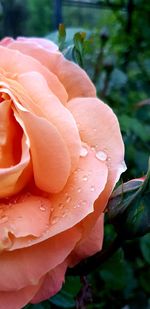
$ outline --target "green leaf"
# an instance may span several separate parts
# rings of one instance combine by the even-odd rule
[[[61,292],[54,296],[50,299],[50,303],[51,303],[61,308],[74,308],[75,306],[75,301],[72,295],[68,293],[67,292],[62,290]]]
[[[140,243],[140,249],[141,247],[142,254],[146,262],[150,264],[150,234],[149,234],[145,235],[145,236],[141,238]]]
[[[64,48],[66,36],[66,32],[64,24],[60,24],[59,27],[58,35],[58,39],[59,49],[62,50]]]
[[[103,280],[104,281],[106,286],[105,288],[107,288],[111,290],[122,290],[126,285],[129,280],[131,281],[132,274],[129,271],[129,267],[127,267],[127,263],[124,259],[123,249],[119,249],[113,256],[112,258],[111,258],[106,262],[105,263],[100,271],[100,276]]]

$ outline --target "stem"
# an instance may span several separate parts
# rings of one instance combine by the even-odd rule
[[[109,247],[99,252],[83,261],[82,261],[77,265],[74,267],[67,270],[67,275],[72,276],[72,275],[75,276],[81,275],[79,276],[85,276],[92,272],[93,271],[109,259],[120,247],[122,243],[122,237],[121,239],[118,235],[112,243],[111,243]]]

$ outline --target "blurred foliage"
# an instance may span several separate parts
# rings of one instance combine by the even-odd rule
[[[81,8],[68,6],[63,6],[63,14],[65,26],[70,28],[65,31],[62,26],[59,36],[55,32],[51,32],[54,28],[53,0],[28,0],[24,1],[18,0],[0,0],[0,37],[10,35],[15,37],[19,35],[36,36],[46,36],[58,43],[65,56],[83,66],[96,86],[98,96],[112,107],[119,119],[126,150],[126,162],[128,169],[122,177],[123,181],[142,176],[146,173],[148,159],[150,152],[150,41],[150,2],[142,0],[126,0],[122,10]],[[124,242],[119,250],[96,271],[87,277],[91,288],[92,302],[84,307],[88,309],[150,309],[150,235],[148,234],[140,238]],[[67,277],[66,282],[61,292],[49,300],[37,305],[27,305],[27,309],[70,308],[76,308],[75,299],[82,285],[79,277]],[[104,247],[108,246],[116,236],[116,232],[106,216]],[[122,4],[121,0],[108,1],[109,3]]]

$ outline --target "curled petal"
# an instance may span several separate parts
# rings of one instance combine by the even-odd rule
[[[55,51],[46,47],[42,44],[40,49],[38,43],[34,40],[30,40],[26,39],[22,40],[18,40],[10,43],[9,48],[18,50],[25,54],[29,55],[36,59],[40,62],[58,77],[61,82],[64,86],[68,94],[69,99],[76,97],[96,97],[96,91],[94,86],[90,80],[87,74],[77,65],[65,59],[63,55],[59,52]]]
[[[64,107],[56,96],[49,89],[45,79],[39,73],[35,72],[31,72],[23,74],[18,77],[18,82],[23,86],[24,90],[32,100],[26,102],[20,98],[20,100],[24,106],[40,116],[42,116],[52,123],[57,129],[61,135],[68,149],[71,158],[72,170],[76,168],[79,158],[80,149],[81,147],[81,143],[77,127],[74,119],[72,115],[68,109]]]
[[[13,50],[2,46],[0,46],[0,56],[1,54],[0,61],[0,68],[9,73],[18,75],[27,72],[35,71],[41,73],[47,81],[50,88],[54,94],[56,94],[60,100],[61,101],[65,103],[66,102],[68,97],[64,87],[55,74],[51,72],[36,59],[22,53],[17,50]]]

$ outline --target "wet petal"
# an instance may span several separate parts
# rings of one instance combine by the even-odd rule
[[[30,236],[40,237],[47,228],[49,224],[49,220],[51,211],[50,201],[43,197],[33,196],[28,193],[24,194],[20,194],[10,199],[6,199],[0,202],[0,251],[8,247],[8,248],[12,246],[12,242],[16,240],[12,240],[12,236],[15,236],[16,238]],[[27,238],[26,240],[27,244],[30,238]]]
[[[124,146],[121,135],[118,121],[115,115],[108,105],[97,99],[91,98],[84,99],[82,98],[71,100],[68,104],[68,108],[72,113],[77,123],[81,138],[84,141],[89,145],[90,145],[93,151],[99,160],[103,160],[108,167],[108,177],[106,186],[104,190],[97,199],[95,203],[95,211],[91,214],[90,214],[86,220],[83,220],[82,226],[85,231],[87,235],[96,222],[98,217],[106,207],[107,203],[112,191],[122,172],[126,171],[126,167],[124,163]],[[90,131],[86,129],[90,127]]]
[[[71,111],[77,123],[81,138],[86,143],[91,146],[97,158],[103,161],[108,165],[109,171],[118,171],[116,182],[119,179],[120,175],[126,168],[124,162],[124,146],[117,118],[109,106],[105,104],[101,101],[95,98],[86,98],[88,99],[81,98],[77,98],[79,99],[74,99],[69,102],[68,105],[69,110]],[[90,129],[86,130],[90,127]]]

